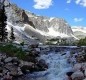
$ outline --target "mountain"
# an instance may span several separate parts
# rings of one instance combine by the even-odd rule
[[[65,20],[61,18],[57,18],[51,17],[51,18],[43,16],[40,16],[30,12],[31,11],[27,11],[20,8],[16,5],[9,2],[9,0],[5,0],[5,3],[4,3],[6,7],[6,13],[8,18],[7,21],[8,25],[7,26],[9,33],[10,31],[10,27],[13,26],[14,28],[17,41],[25,41],[31,43],[40,42],[38,41],[44,42],[48,39],[56,38],[60,37],[61,38],[65,38],[70,39],[68,38],[77,39],[73,34],[73,32],[70,26]]]
[[[72,26],[72,30],[75,36],[80,39],[83,38],[85,38],[86,36],[86,28],[81,26],[75,27],[77,26],[73,27]]]

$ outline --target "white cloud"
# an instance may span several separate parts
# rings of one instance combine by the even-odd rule
[[[80,5],[84,7],[86,7],[86,0],[76,0],[76,2],[75,0],[76,4]]]
[[[51,6],[53,1],[51,0],[34,0],[35,4],[33,7],[36,9],[47,9]]]
[[[81,0],[76,0],[76,2],[75,0],[76,4],[79,4]]]
[[[72,0],[67,0],[67,3],[71,3]]]
[[[86,0],[75,0],[75,3],[78,5],[82,5],[80,6],[86,7]],[[72,0],[67,0],[67,3],[71,3]]]
[[[83,21],[83,18],[74,18],[75,23],[76,22],[80,22]]]

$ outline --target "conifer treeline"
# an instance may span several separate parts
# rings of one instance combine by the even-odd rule
[[[6,15],[4,1],[6,0],[0,0],[0,41],[3,42],[8,41],[8,33],[6,28],[7,22],[7,16]],[[11,31],[10,38],[11,42],[13,42],[15,40],[13,27],[11,27]]]
[[[7,17],[5,11],[4,0],[2,0],[4,1],[0,0],[0,40],[1,42],[5,42],[7,39],[7,35],[8,35],[7,31],[6,26]]]

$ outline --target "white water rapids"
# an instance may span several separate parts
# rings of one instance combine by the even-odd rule
[[[63,55],[59,53],[50,53],[46,55],[47,54],[42,54],[40,58],[45,60],[49,67],[46,71],[38,72],[31,74],[31,78],[30,76],[29,80],[67,80],[66,72],[67,72],[72,69],[71,65],[69,63],[68,65],[67,58],[69,55],[70,54],[68,50],[65,55]]]

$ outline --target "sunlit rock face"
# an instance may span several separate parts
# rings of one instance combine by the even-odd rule
[[[23,35],[24,33],[25,37],[27,33],[27,36],[29,36],[33,38],[35,37],[35,38],[39,39],[39,40],[44,42],[45,41],[48,39],[55,38],[59,37],[58,36],[62,38],[71,38],[69,37],[75,38],[73,34],[72,30],[70,26],[64,19],[60,18],[50,17],[52,18],[41,16],[39,16],[33,13],[32,13],[29,11],[24,10],[20,8],[16,5],[11,3],[7,0],[5,0],[6,12],[8,19],[8,23],[9,21],[12,25],[21,27],[22,29],[23,27],[23,32],[21,31]]]

